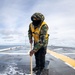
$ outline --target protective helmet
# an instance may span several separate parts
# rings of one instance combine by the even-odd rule
[[[38,20],[44,21],[45,18],[43,14],[39,13],[34,13],[31,17],[32,22],[35,17],[37,21]]]

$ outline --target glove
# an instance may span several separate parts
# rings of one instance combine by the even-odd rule
[[[31,45],[33,42],[32,38],[30,41]]]
[[[33,50],[30,51],[30,55],[31,57],[34,53],[35,55],[35,51]]]

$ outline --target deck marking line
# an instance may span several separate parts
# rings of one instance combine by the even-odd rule
[[[66,55],[69,54],[75,54],[75,53],[61,53]]]
[[[71,66],[71,65],[66,62],[64,63],[66,64],[75,70],[75,68]]]
[[[30,55],[27,53],[9,53],[1,52],[0,54],[12,55]]]
[[[51,54],[49,55],[51,55],[58,59],[59,59],[59,58]]]
[[[61,54],[55,52],[47,49],[47,52],[56,57],[69,64],[74,68],[75,68],[75,60],[71,58]]]

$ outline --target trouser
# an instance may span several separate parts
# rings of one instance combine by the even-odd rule
[[[41,69],[45,67],[45,57],[46,51],[46,47],[43,47],[39,49],[35,54],[35,59],[36,67],[41,68]]]

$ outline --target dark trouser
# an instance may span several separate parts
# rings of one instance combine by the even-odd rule
[[[46,50],[46,46],[45,48],[43,47],[41,48],[35,53],[35,57],[36,67],[37,67],[41,69],[45,67],[45,58]]]

